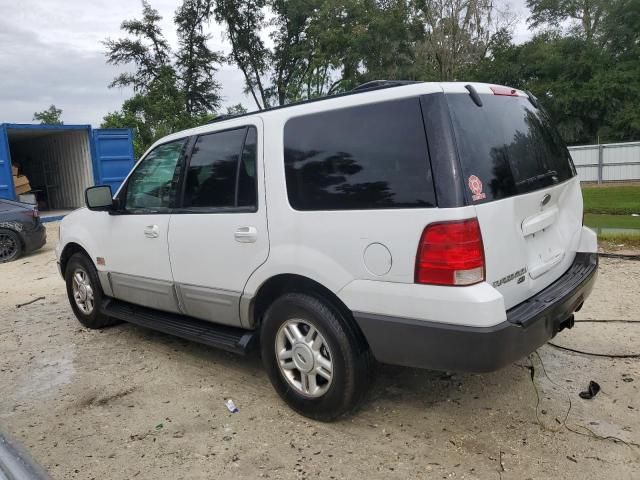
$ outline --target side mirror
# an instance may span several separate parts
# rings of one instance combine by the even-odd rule
[[[113,200],[112,191],[110,186],[96,186],[85,189],[85,201],[88,209],[94,211],[109,211],[113,210]]]

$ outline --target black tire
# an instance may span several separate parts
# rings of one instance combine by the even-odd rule
[[[23,249],[21,240],[19,236],[15,231],[7,229],[0,229],[0,263],[4,263],[16,260],[22,255]]]
[[[104,296],[95,266],[85,254],[81,253],[75,253],[69,260],[66,266],[65,273],[66,288],[69,301],[76,317],[83,326],[92,329],[100,329],[120,322],[107,316],[101,313],[99,308],[102,303]],[[90,312],[83,311],[74,298],[74,275],[83,271],[92,290],[94,300],[93,307]]]
[[[262,360],[271,382],[278,393],[292,409],[305,416],[322,421],[331,421],[356,409],[365,397],[373,381],[375,370],[375,361],[366,343],[357,329],[343,314],[328,301],[316,296],[300,293],[287,293],[274,301],[267,310],[261,328],[261,346]],[[285,323],[292,319],[300,320],[311,323],[322,336],[328,348],[332,365],[332,378],[326,387],[326,392],[317,398],[304,395],[285,377],[277,356],[276,340],[278,333]]]

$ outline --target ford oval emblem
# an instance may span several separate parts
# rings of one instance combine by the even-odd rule
[[[543,197],[543,198],[540,204],[542,208],[543,207],[546,206],[549,202],[551,199],[551,195],[547,194]]]

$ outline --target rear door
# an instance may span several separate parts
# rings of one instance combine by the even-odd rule
[[[104,270],[109,272],[113,295],[117,298],[128,302],[161,310],[179,312],[178,304],[174,289],[168,250],[168,233],[170,210],[174,205],[182,169],[182,160],[187,140],[181,139],[156,146],[140,161],[118,194],[118,201],[121,207],[115,214],[103,212],[90,212],[96,218],[92,223],[92,233],[99,243],[99,254]]]
[[[511,308],[543,289],[562,275],[571,265],[578,247],[582,222],[582,199],[579,182],[566,147],[545,113],[534,106],[525,94],[509,89],[478,86],[482,105],[478,107],[467,91],[446,94],[449,106],[469,204],[475,205],[482,233],[485,251],[487,281],[495,286],[504,296],[506,308]]]
[[[218,323],[240,326],[239,303],[242,292],[250,275],[267,259],[269,248],[262,168],[262,122],[255,118],[235,127],[198,136],[188,159],[182,205],[172,213],[169,230],[169,250],[174,280],[183,312],[191,316]]]
[[[128,174],[135,164],[132,133],[131,129],[123,128],[115,128],[113,129],[96,129],[92,131],[93,149],[93,162],[94,180],[96,185],[110,185],[113,192],[116,192]]]

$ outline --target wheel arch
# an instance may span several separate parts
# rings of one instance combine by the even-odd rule
[[[86,255],[89,259],[89,260],[93,262],[89,254],[85,248],[79,244],[75,242],[70,242],[65,245],[60,255],[60,270],[63,277],[65,276],[66,268],[69,260],[74,254],[78,253],[82,253]]]
[[[245,307],[247,309],[246,316],[250,323],[252,328],[259,328],[264,314],[273,301],[286,293],[304,293],[318,297],[332,305],[349,324],[353,328],[363,345],[367,345],[364,335],[354,319],[351,311],[343,301],[332,291],[317,281],[303,275],[288,273],[281,273],[271,277],[261,284],[256,293]]]

